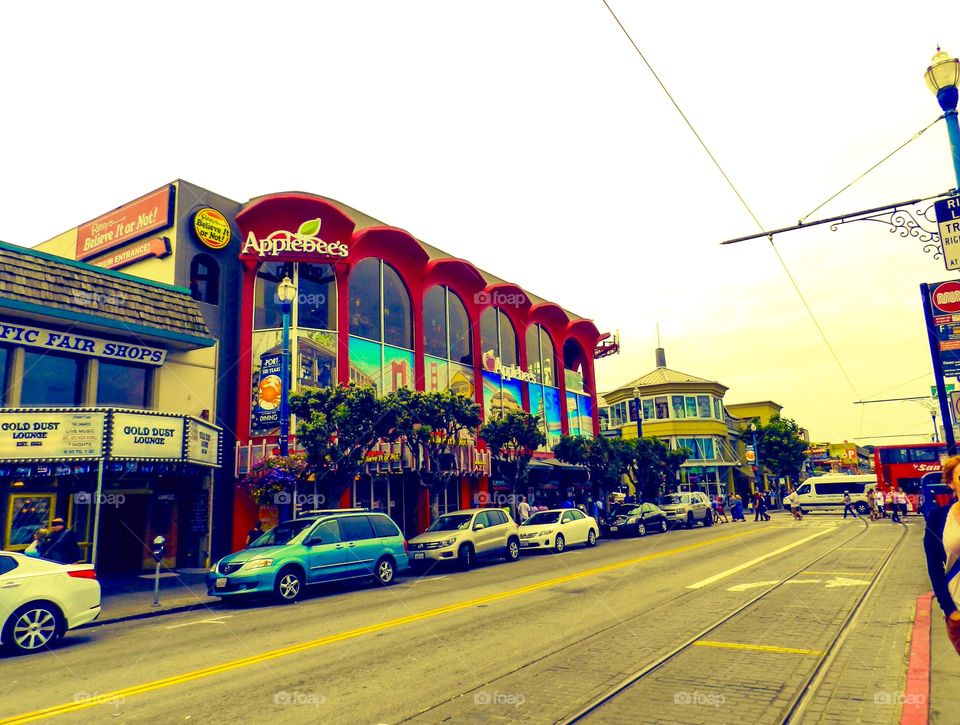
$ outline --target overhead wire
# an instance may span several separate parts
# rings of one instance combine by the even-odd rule
[[[606,0],[602,0],[607,9],[663,91],[744,208],[762,232],[768,232],[725,171],[663,82],[612,8]],[[857,396],[861,397],[854,383],[829,340],[775,244],[771,235],[769,241],[781,265],[823,341],[848,384]]]

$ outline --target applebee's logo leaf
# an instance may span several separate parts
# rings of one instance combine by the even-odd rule
[[[321,223],[320,217],[315,219],[306,221],[301,224],[298,230],[298,235],[306,237],[312,237],[316,236],[320,229]]]

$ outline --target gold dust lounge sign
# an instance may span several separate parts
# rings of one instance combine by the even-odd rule
[[[160,229],[170,226],[173,201],[173,188],[168,186],[149,194],[81,226],[78,230],[76,248],[76,260],[85,260],[105,253]]]
[[[114,458],[139,458],[148,459],[179,460],[183,458],[184,427],[184,418],[177,416],[119,413],[113,413],[110,456]]]
[[[285,230],[276,230],[260,240],[253,231],[249,232],[241,251],[241,255],[264,258],[292,255],[315,255],[325,257],[348,257],[347,243],[335,241],[328,242],[318,237],[322,219],[316,218],[302,223],[296,232]]]
[[[0,342],[16,344],[59,352],[73,353],[116,360],[122,360],[153,365],[163,365],[167,350],[140,345],[134,345],[64,332],[35,327],[0,322]]]
[[[30,412],[0,414],[0,460],[16,461],[25,460],[79,460],[100,458],[103,454],[103,445],[106,412],[49,413]]]

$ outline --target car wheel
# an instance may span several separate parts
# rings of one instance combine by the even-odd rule
[[[644,521],[640,521],[637,526],[637,532],[638,536],[643,537],[646,533],[646,529]]]
[[[590,529],[588,533],[587,542],[587,546],[592,547],[596,545],[597,541],[597,534],[594,529]]]
[[[706,513],[703,522],[704,527],[708,527],[713,525],[714,521],[713,520],[713,516],[712,509],[709,509]]]
[[[394,583],[396,575],[396,570],[394,562],[391,558],[385,556],[377,562],[375,572],[376,570],[375,581],[382,586],[388,586]]]
[[[510,538],[508,541],[505,557],[506,561],[517,561],[520,556],[520,548],[519,541],[515,538]]]
[[[694,527],[695,523],[694,517],[692,512],[688,512],[686,519],[686,528],[691,529]]]
[[[304,586],[304,580],[303,575],[296,569],[291,567],[282,570],[278,575],[275,584],[274,590],[276,599],[283,603],[292,603],[298,600],[302,594]]]
[[[459,547],[457,559],[458,566],[462,571],[466,571],[470,569],[473,563],[473,548],[468,544],[464,544]]]
[[[58,608],[51,604],[42,602],[23,605],[17,609],[8,620],[4,629],[3,640],[10,648],[19,653],[29,653],[48,647],[64,633],[64,620]]]
[[[565,548],[565,539],[562,534],[557,534],[555,540],[553,549],[554,553],[561,553]]]
[[[661,533],[665,533],[667,530],[667,524],[665,519],[661,519],[660,525],[660,529]]]

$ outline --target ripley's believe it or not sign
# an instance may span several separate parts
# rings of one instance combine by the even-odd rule
[[[0,414],[0,461],[70,461],[99,459],[169,461],[179,461],[219,467],[221,451],[221,429],[208,423],[184,415],[140,413],[129,411],[94,409],[65,412],[50,412],[34,409]]]
[[[166,186],[81,226],[77,229],[76,260],[85,260],[102,255],[119,247],[156,231],[170,226],[172,217],[174,193],[172,187]]]
[[[299,255],[344,258],[348,256],[349,249],[345,242],[335,241],[326,241],[318,237],[322,222],[320,217],[301,223],[296,233],[285,229],[274,231],[260,239],[253,231],[249,232],[241,250],[241,255],[259,258],[267,258],[288,255]]]
[[[938,347],[945,377],[960,377],[960,282],[956,281],[928,284]]]

